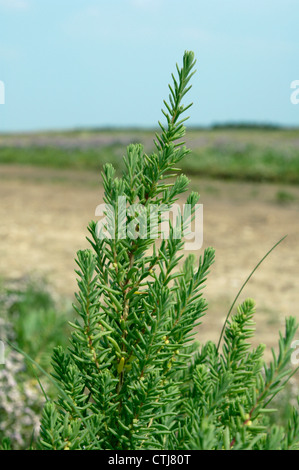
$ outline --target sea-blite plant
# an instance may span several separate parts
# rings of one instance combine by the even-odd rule
[[[173,84],[169,86],[169,100],[164,102],[165,125],[160,123],[161,133],[156,135],[156,150],[148,156],[141,145],[130,145],[126,150],[124,175],[118,179],[111,164],[104,165],[103,176],[108,224],[113,225],[113,236],[100,236],[97,224],[92,221],[89,227],[91,249],[77,252],[78,269],[77,320],[71,325],[73,329],[68,350],[57,347],[53,355],[54,378],[60,391],[57,402],[48,401],[44,407],[39,445],[43,449],[120,449],[125,450],[158,449],[255,449],[292,448],[298,446],[299,422],[296,409],[285,427],[270,425],[268,420],[269,404],[288,379],[292,340],[297,327],[294,318],[287,319],[285,335],[280,336],[278,357],[273,352],[273,360],[269,366],[264,366],[262,358],[264,349],[262,345],[252,350],[248,341],[254,333],[254,301],[247,299],[226,323],[221,348],[210,342],[199,347],[194,341],[194,330],[207,310],[207,304],[202,295],[202,290],[214,258],[214,249],[207,248],[197,262],[191,254],[182,263],[184,243],[177,235],[175,224],[169,222],[169,236],[161,240],[149,236],[150,226],[143,223],[143,236],[138,236],[139,224],[133,209],[127,217],[127,230],[110,216],[119,213],[119,202],[122,197],[130,207],[142,206],[142,214],[147,215],[156,207],[170,208],[188,186],[188,178],[179,173],[178,164],[189,152],[181,141],[185,131],[183,113],[190,107],[181,103],[190,88],[190,80],[194,72],[194,53],[185,51],[182,68],[177,67],[177,78],[172,74]],[[194,216],[199,196],[193,192],[187,197],[191,220]]]

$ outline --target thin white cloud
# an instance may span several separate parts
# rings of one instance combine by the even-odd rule
[[[75,37],[100,38],[108,36],[115,34],[112,30],[110,25],[111,19],[105,10],[97,6],[87,6],[86,8],[82,9],[71,14],[67,20],[63,23],[62,27],[65,32],[69,35]],[[116,22],[119,17],[116,16],[111,18],[114,18]]]
[[[62,24],[62,28],[67,35],[78,38],[101,40],[116,42],[121,38],[132,39],[138,37],[143,37],[146,33],[146,29],[143,25],[135,23],[135,18],[122,11],[116,14],[113,6],[108,4],[104,7],[94,6],[88,6],[84,9],[78,11],[73,14]],[[124,14],[126,14],[126,19],[124,22]]]
[[[0,60],[4,60],[11,61],[17,59],[19,59],[20,54],[18,50],[13,46],[2,44],[0,44]]]
[[[71,37],[79,39],[79,38],[110,41],[114,43],[125,40],[127,42],[131,40],[135,41],[148,40],[149,38],[153,39],[158,36],[159,25],[154,28],[146,24],[142,21],[138,21],[138,14],[144,14],[146,8],[146,13],[157,13],[155,6],[161,7],[161,0],[128,0],[130,8],[125,3],[120,5],[117,11],[112,3],[107,2],[105,5],[100,6],[92,4],[71,13],[70,16],[61,23],[61,27],[64,33]],[[135,15],[133,11],[134,8],[133,3],[140,6]]]
[[[7,10],[15,10],[21,11],[19,10],[24,10],[28,9],[29,5],[29,2],[26,0],[0,0],[0,8],[3,8]]]
[[[136,8],[146,10],[156,10],[160,7],[162,3],[161,0],[130,0],[131,5]]]

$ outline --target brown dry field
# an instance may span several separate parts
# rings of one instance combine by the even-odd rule
[[[242,293],[240,301],[248,297],[254,298],[257,305],[256,319],[257,329],[256,337],[253,343],[262,342],[267,345],[267,356],[271,347],[277,345],[278,329],[283,329],[285,316],[292,315],[299,319],[299,188],[260,183],[229,182],[192,178],[190,188],[199,191],[204,209],[204,245],[198,254],[202,254],[204,247],[213,246],[216,250],[216,260],[211,270],[204,293],[209,303],[209,310],[198,333],[198,340],[217,340],[227,311],[240,287],[259,260],[280,238],[287,234],[287,238],[271,254],[262,264]],[[0,276],[5,279],[16,279],[32,274],[46,278],[51,284],[56,292],[71,299],[76,286],[74,257],[77,250],[88,246],[86,239],[88,222],[93,219],[96,206],[102,202],[101,175],[85,172],[1,165],[0,170]],[[294,201],[283,204],[277,200],[277,191],[285,189],[294,196]]]

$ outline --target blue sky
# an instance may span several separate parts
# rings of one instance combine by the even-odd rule
[[[162,100],[168,95],[167,85],[176,62],[180,63],[184,50],[194,50],[197,60],[197,71],[189,97],[195,104],[190,111],[190,125],[209,125],[216,122],[235,121],[271,122],[286,125],[299,125],[299,105],[290,104],[290,82],[299,79],[299,0],[78,0],[0,0],[0,80],[5,83],[5,105],[0,105],[0,131],[22,131],[97,126],[155,126],[161,115]]]

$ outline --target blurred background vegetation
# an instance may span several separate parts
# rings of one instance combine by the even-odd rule
[[[228,124],[224,125],[218,124],[209,129],[199,128],[188,129],[187,144],[193,149],[190,157],[182,161],[182,170],[187,173],[204,177],[242,180],[259,182],[264,181],[295,184],[299,184],[299,129],[286,129],[271,125]],[[93,130],[75,130],[67,132],[59,132],[18,135],[0,135],[0,163],[28,165],[36,165],[42,167],[85,170],[100,170],[105,162],[109,161],[120,171],[123,167],[122,156],[124,152],[124,145],[133,142],[142,142],[146,152],[150,152],[154,149],[152,137],[156,130],[126,129],[95,129]]]

